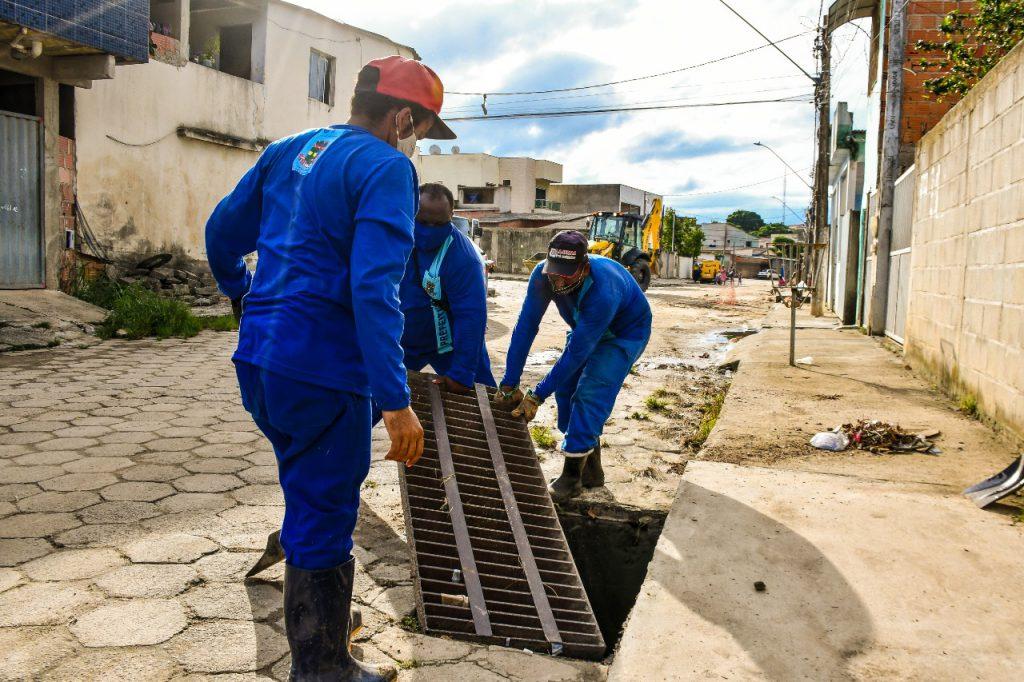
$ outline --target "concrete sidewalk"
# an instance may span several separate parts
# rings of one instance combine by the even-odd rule
[[[1009,505],[982,511],[958,494],[962,488],[1003,468],[1016,453],[988,428],[955,412],[951,403],[905,369],[899,357],[876,340],[801,316],[797,356],[813,355],[812,366],[793,368],[787,366],[788,330],[776,324],[784,311],[774,310],[762,332],[739,343],[735,355],[741,362],[718,424],[697,461],[689,463],[610,673],[610,680],[726,678],[731,679],[994,679],[1024,668],[1019,642],[1024,610],[1018,586],[1024,583],[1024,527],[1013,522],[1019,510]],[[812,433],[860,417],[879,418],[911,428],[939,428],[941,456],[817,452],[805,445]]]

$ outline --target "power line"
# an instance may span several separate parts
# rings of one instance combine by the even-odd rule
[[[677,197],[704,196],[725,193],[779,181],[784,176],[778,176],[773,178],[734,187],[716,190],[676,194],[668,194],[662,196],[666,197]],[[799,172],[804,172],[811,169],[806,168]]]
[[[723,0],[718,1],[739,18],[765,40],[774,48],[803,73],[813,82],[817,83],[817,78],[811,75],[799,64],[779,47],[777,43],[782,41],[773,41],[763,33],[755,26]]]
[[[682,104],[635,107],[617,107],[597,109],[585,109],[554,111],[526,112],[505,114],[455,117],[444,117],[447,122],[517,119],[530,118],[554,118],[580,115],[603,114],[621,112],[663,110],[695,108],[720,107],[753,104],[776,103],[810,103],[810,100],[791,98],[772,99]]]
[[[663,72],[614,81],[580,86],[529,91],[482,92],[452,91],[445,91],[445,95],[480,96],[503,96],[522,95],[545,94],[593,89],[665,76],[714,64],[764,49],[768,45],[762,45],[753,48],[696,64],[691,65]],[[777,41],[779,43],[807,35],[812,32],[807,31],[792,35]]]

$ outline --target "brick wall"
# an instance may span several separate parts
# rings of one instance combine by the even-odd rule
[[[984,413],[1024,438],[1024,196],[1024,43],[1011,52],[919,142],[917,157],[918,185],[914,216],[910,297],[905,350],[910,361],[955,394],[973,394]]]
[[[934,71],[923,72],[918,64],[923,57],[930,57],[935,55],[918,51],[915,46],[919,40],[942,42],[944,36],[937,30],[943,19],[949,12],[958,10],[969,12],[973,10],[974,1],[934,1],[910,0],[907,11],[907,54],[904,78],[903,117],[901,135],[901,142],[904,146],[915,145],[927,131],[931,129],[955,103],[955,98],[939,102],[924,89],[924,82],[939,75]]]
[[[75,200],[76,188],[76,168],[75,159],[76,149],[74,140],[64,137],[58,137],[57,165],[58,169],[58,186],[61,199],[61,211],[60,224],[61,230],[76,230]]]

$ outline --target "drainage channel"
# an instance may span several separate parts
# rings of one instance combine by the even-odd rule
[[[645,510],[609,505],[571,505],[558,508],[558,517],[605,643],[607,656],[613,652],[621,636],[624,625],[636,601],[645,578],[667,515],[664,511]]]

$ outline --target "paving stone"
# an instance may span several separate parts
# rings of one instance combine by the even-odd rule
[[[386,589],[371,602],[372,606],[396,621],[400,620],[414,611],[416,607],[414,588],[410,586],[398,586]]]
[[[162,482],[169,481],[182,476],[187,475],[188,471],[178,466],[170,465],[148,464],[136,464],[119,472],[119,476],[124,480],[133,481]]]
[[[103,436],[99,439],[101,443],[108,444],[143,444],[157,438],[156,434],[151,432],[121,432],[117,433],[113,433]]]
[[[210,444],[238,444],[249,443],[260,438],[260,434],[249,431],[213,431],[207,433],[202,436],[203,441]]]
[[[155,504],[149,502],[127,501],[109,501],[100,503],[84,509],[79,513],[84,523],[96,524],[135,523],[139,521],[157,516],[161,513]]]
[[[34,452],[17,457],[15,460],[18,464],[25,466],[52,465],[59,465],[79,458],[81,455],[75,452],[67,451],[50,451],[46,452]]]
[[[179,493],[163,499],[158,502],[160,509],[168,513],[182,512],[196,510],[206,510],[217,512],[225,510],[235,505],[236,501],[227,495],[220,493]]]
[[[96,473],[70,473],[40,482],[42,487],[49,490],[69,492],[79,490],[93,490],[105,487],[117,482],[117,478],[113,474],[104,472]]]
[[[21,513],[0,519],[0,538],[40,538],[79,526],[81,522],[73,515],[69,513]]]
[[[180,669],[169,656],[155,647],[126,649],[122,648],[109,650],[95,649],[78,652],[72,657],[41,675],[39,679],[45,682],[106,682],[113,679],[119,682],[164,682],[175,677]]]
[[[218,549],[217,545],[205,538],[198,536],[183,534],[156,535],[124,545],[123,550],[132,561],[138,563],[191,563],[203,555],[212,553]]]
[[[93,505],[101,500],[97,493],[89,491],[57,492],[50,491],[37,494],[18,501],[17,508],[24,512],[72,512]]]
[[[186,670],[206,673],[254,671],[265,667],[278,660],[288,652],[288,646],[284,635],[277,632],[265,624],[226,620],[211,620],[193,624],[166,645],[167,650]]]
[[[163,403],[158,402],[145,405],[139,406],[139,410],[143,412],[172,412],[176,413],[188,408],[187,405],[175,403]]]
[[[158,435],[164,438],[199,438],[208,432],[207,428],[200,427],[178,426],[171,425],[157,431]]]
[[[5,501],[0,501],[0,517],[4,517],[17,512],[18,510],[13,503]]]
[[[65,428],[69,425],[62,421],[54,421],[28,420],[15,424],[10,427],[12,432],[53,432],[59,429]]]
[[[0,458],[9,458],[14,457],[32,452],[33,450],[31,445],[11,444],[0,444]]]
[[[165,483],[132,481],[116,483],[101,490],[100,493],[103,498],[108,500],[123,501],[127,500],[153,502],[175,493],[174,488]]]
[[[195,459],[190,461],[184,462],[182,466],[190,472],[195,473],[235,473],[242,469],[246,468],[250,465],[243,460],[231,458],[206,458],[204,459]]]
[[[95,585],[111,597],[134,598],[168,598],[179,594],[200,581],[197,570],[192,565],[180,564],[132,564],[109,572],[94,581]]]
[[[9,568],[0,568],[0,593],[4,592],[22,583],[24,579],[23,575],[19,571]]]
[[[182,601],[200,618],[211,619],[219,618],[232,620],[261,621],[283,608],[281,591],[269,584],[261,582],[243,584],[217,583],[194,588],[182,597]]]
[[[136,461],[142,463],[169,465],[179,465],[195,459],[191,452],[147,452],[136,456]]]
[[[261,556],[261,552],[236,552],[221,551],[203,557],[193,564],[203,579],[209,582],[232,582],[242,580],[247,572]]]
[[[64,469],[69,472],[80,473],[114,472],[132,465],[132,460],[125,457],[87,457],[71,462],[65,464]]]
[[[91,414],[98,416],[122,417],[139,411],[135,408],[124,405],[122,400],[122,404],[115,406],[98,408],[90,411]]]
[[[271,484],[279,482],[277,465],[269,466],[254,466],[239,472],[239,476],[247,482],[253,484]]]
[[[467,660],[477,663],[481,666],[505,676],[514,676],[519,679],[543,682],[558,682],[576,680],[581,677],[581,671],[566,661],[561,661],[546,655],[534,654],[493,646],[489,646],[472,654]]]
[[[151,441],[147,443],[147,447],[152,451],[173,452],[178,452],[191,450],[202,445],[201,441],[194,438],[159,438]]]
[[[75,426],[108,426],[122,422],[118,418],[106,416],[81,416],[73,419],[72,422]]]
[[[232,458],[243,457],[253,452],[253,447],[249,444],[208,444],[197,448],[192,451],[196,456],[203,457],[227,457]]]
[[[440,680],[458,680],[458,682],[491,682],[506,681],[510,678],[487,670],[474,663],[466,662],[460,662],[420,668],[415,668],[409,672],[416,673],[407,679]],[[516,676],[512,679],[530,680],[532,678]]]
[[[65,624],[74,618],[77,613],[99,602],[99,597],[81,584],[71,583],[51,583],[31,583],[0,593],[0,628],[34,625],[50,625]]]
[[[178,600],[135,599],[124,602],[104,605],[79,617],[69,628],[83,645],[88,647],[127,646],[140,646],[158,644],[169,639],[186,627],[187,619],[184,609]]]
[[[93,548],[95,549],[79,549],[61,550],[22,565],[20,568],[31,580],[42,581],[80,580],[94,577],[126,563],[125,559],[113,549]]]
[[[19,538],[17,539],[0,539],[0,566],[8,567],[17,565],[47,554],[54,551],[53,545],[41,538]]]
[[[146,433],[152,436],[151,440],[158,438],[157,432],[167,426],[164,422],[152,421],[144,421],[131,420],[127,421],[123,421],[111,426],[111,431],[118,433]]]
[[[142,445],[134,443],[107,443],[91,447],[84,450],[84,454],[96,457],[130,457],[144,450]]]
[[[7,445],[24,445],[37,444],[51,439],[52,437],[49,433],[31,432],[18,432],[16,433],[8,433],[0,434],[0,444]]]
[[[39,465],[41,466],[9,466],[0,468],[0,484],[36,483],[57,477],[64,473],[63,469],[59,466]]]
[[[243,481],[234,475],[226,474],[194,474],[176,479],[173,483],[174,487],[183,492],[224,492],[244,485]]]
[[[456,661],[464,658],[472,652],[472,647],[464,642],[412,633],[398,628],[389,628],[373,636],[373,644],[392,658],[399,661],[433,662]]]
[[[36,680],[39,673],[72,654],[76,647],[74,641],[64,628],[48,627],[21,627],[17,628],[0,628],[0,649],[3,653],[0,663],[0,680]]]
[[[174,427],[192,428],[201,428],[217,422],[216,416],[203,416],[187,417],[183,416],[178,418],[172,419],[167,422]]]
[[[38,485],[30,483],[28,484],[14,484],[0,485],[0,500],[8,502],[15,502],[21,499],[35,495],[43,490]]]
[[[230,493],[235,499],[244,504],[253,505],[283,505],[284,501],[283,494],[280,485],[250,485],[234,490]]]
[[[111,433],[111,429],[107,426],[97,425],[91,426],[70,426],[53,431],[54,435],[63,438],[93,438]]]
[[[97,445],[99,441],[94,438],[76,437],[70,437],[66,438],[54,438],[36,443],[36,447],[41,450],[80,450]]]

